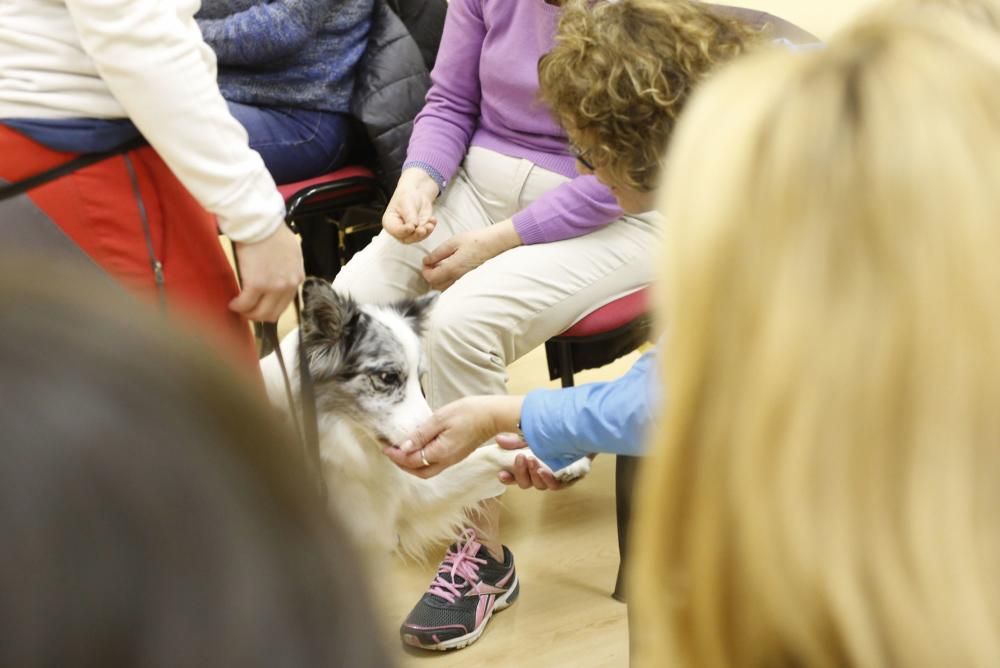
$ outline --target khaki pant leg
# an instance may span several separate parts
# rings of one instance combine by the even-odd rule
[[[652,218],[626,217],[586,236],[552,243],[518,247],[492,259],[465,276],[443,293],[432,312],[425,342],[428,359],[427,394],[434,408],[467,395],[506,393],[507,365],[573,324],[582,314],[653,281],[653,263],[660,239],[660,223]]]

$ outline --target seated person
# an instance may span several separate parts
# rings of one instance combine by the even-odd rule
[[[362,302],[383,302],[442,289],[428,322],[424,345],[428,367],[423,386],[432,409],[465,396],[504,393],[508,364],[571,325],[589,306],[648,285],[654,275],[653,256],[662,229],[654,215],[623,214],[611,192],[592,175],[579,173],[565,133],[538,98],[537,60],[551,48],[562,8],[560,1],[451,0],[425,106],[415,121],[404,170],[383,217],[383,232],[337,273],[333,288]],[[477,512],[475,540],[462,540],[447,552],[434,581],[462,592],[454,598],[437,596],[438,583],[428,588],[399,629],[403,642],[425,649],[442,650],[467,646],[478,639],[494,614],[493,595],[478,595],[480,582],[504,593],[504,601],[513,601],[520,589],[512,551],[501,544],[499,503],[486,499]],[[755,40],[757,33],[731,21],[718,20],[690,2],[657,2],[678,9],[672,21],[685,27],[683,36],[700,39],[704,31],[720,34],[719,42],[676,64],[676,78],[687,86],[720,58]],[[455,577],[457,560],[469,555],[483,561],[474,578]]]
[[[664,375],[670,404],[637,492],[630,599],[637,622],[633,658],[638,666],[826,666],[875,668],[1000,665],[1000,527],[995,519],[1000,500],[1000,315],[996,299],[1000,277],[1000,169],[1000,48],[995,33],[958,16],[910,7],[873,16],[841,33],[826,48],[793,58],[769,53],[734,65],[698,92],[679,128],[664,170],[663,213],[673,226],[671,245],[661,264],[668,287],[661,295],[661,317],[671,324]]]
[[[690,38],[700,21],[719,26],[716,57],[720,60],[740,54],[746,47],[725,31],[738,29],[715,17],[732,15],[764,27],[765,41],[777,42],[783,47],[816,44],[814,37],[770,15],[723,7],[645,0],[627,0],[591,8],[584,4],[564,9],[553,49],[539,60],[540,95],[569,134],[581,173],[594,175],[610,188],[624,212],[639,212],[652,210],[661,157],[686,97],[675,92],[676,80],[661,74],[671,63],[660,54],[673,54],[677,49],[697,51],[698,43]],[[496,443],[511,448],[529,446],[534,457],[520,457],[513,472],[501,473],[500,480],[543,489],[560,488],[551,472],[593,452],[639,455],[644,451],[644,433],[652,422],[657,370],[654,353],[647,353],[622,380],[559,390],[538,390],[523,397],[469,396],[442,407],[399,449],[387,449],[385,453],[399,465],[422,477],[430,477],[468,455],[473,449],[502,432],[524,431],[525,441],[500,435]],[[630,25],[645,25],[648,29],[626,34]]]
[[[205,40],[215,52],[219,63],[218,83],[233,115],[248,130],[250,147],[258,152],[279,185],[323,174],[341,165],[347,155],[351,125],[349,111],[356,65],[366,50],[374,0],[204,0],[196,18]]]

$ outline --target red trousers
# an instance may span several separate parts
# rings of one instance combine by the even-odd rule
[[[147,216],[155,256],[162,262],[167,308],[171,316],[193,324],[213,343],[218,344],[231,355],[256,366],[256,354],[247,322],[227,307],[239,290],[231,267],[220,245],[215,218],[197,203],[151,147],[145,147],[129,153]],[[116,156],[69,174],[27,193],[35,206],[43,212],[98,265],[135,292],[155,301],[158,296],[137,197],[123,156]],[[0,178],[12,183],[73,159],[74,154],[51,150],[0,124]]]

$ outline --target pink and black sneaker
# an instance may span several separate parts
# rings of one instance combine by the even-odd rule
[[[400,628],[402,640],[408,645],[428,650],[443,650],[464,648],[479,638],[493,613],[511,605],[519,594],[519,585],[511,551],[504,545],[503,564],[493,558],[485,547],[480,545],[473,530],[467,529],[459,541],[451,546],[439,567],[437,576]]]

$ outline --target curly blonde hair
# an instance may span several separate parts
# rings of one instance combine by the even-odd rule
[[[563,6],[553,49],[538,62],[541,96],[574,142],[586,134],[589,160],[605,169],[616,183],[642,191],[651,191],[655,186],[664,149],[677,118],[694,86],[715,66],[745,51],[756,40],[760,31],[737,20],[715,13],[706,5],[688,0],[622,0],[596,3],[591,0],[568,0]]]

